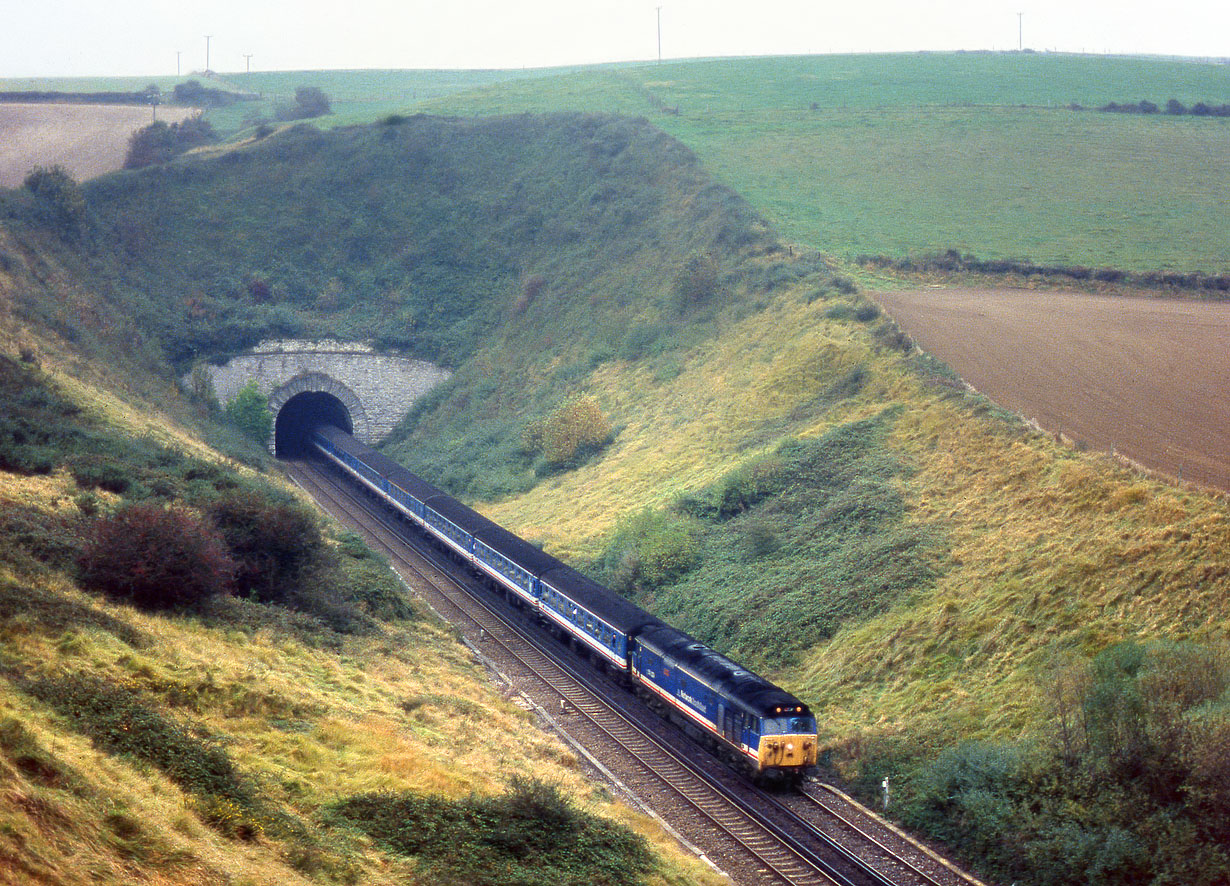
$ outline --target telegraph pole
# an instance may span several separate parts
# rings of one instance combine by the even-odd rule
[[[177,62],[177,77],[181,76],[181,61],[182,51],[176,50]]]
[[[210,72],[210,42],[212,35],[205,35],[206,47],[206,61],[204,74],[208,75]]]
[[[662,6],[656,6],[657,16],[657,33],[658,55],[658,63],[660,64],[662,60],[661,37],[661,12]]]
[[[250,74],[250,60],[253,54],[243,54],[246,61],[246,73]]]
[[[1018,51],[1023,53],[1023,12],[1017,12],[1018,20]]]

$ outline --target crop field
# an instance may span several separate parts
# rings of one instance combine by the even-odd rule
[[[845,258],[865,254],[905,255],[956,248],[984,258],[1018,258],[1043,263],[1216,272],[1230,270],[1230,232],[1222,222],[1230,191],[1230,120],[1210,117],[1108,114],[1090,109],[1114,102],[1230,103],[1230,66],[1158,60],[974,53],[724,60],[651,65],[507,83],[428,102],[426,107],[455,114],[586,108],[644,115],[689,146],[712,171],[769,216],[786,238]]]
[[[150,122],[151,110],[141,106],[0,103],[0,187],[18,187],[32,167],[61,165],[80,181],[122,168],[130,135]],[[188,108],[162,107],[159,111],[159,119],[176,123],[195,112]]]
[[[318,86],[333,98],[333,115],[314,121],[320,127],[366,122],[396,113],[490,114],[569,110],[605,111],[646,117],[688,145],[709,169],[765,213],[787,239],[848,259],[863,254],[905,255],[957,249],[980,257],[1139,270],[1230,272],[1230,231],[1224,223],[1224,207],[1230,200],[1230,119],[1192,116],[1108,114],[1092,110],[1111,102],[1230,104],[1230,66],[1177,60],[1018,53],[922,53],[716,60],[521,71],[308,71],[223,75],[222,83],[261,94],[262,100],[209,111],[208,118],[222,136],[243,137],[301,85]],[[140,89],[144,79],[0,81],[3,89]],[[165,92],[175,84],[171,78],[153,78]]]
[[[1150,468],[1230,491],[1230,427],[1224,406],[1230,375],[1223,356],[1230,336],[1230,304],[1033,291],[917,290],[877,294],[876,299],[906,328],[921,347],[952,365],[976,388],[999,403],[1034,420],[1045,429],[1099,449],[1114,450]]]

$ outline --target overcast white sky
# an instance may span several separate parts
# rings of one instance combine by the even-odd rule
[[[657,58],[657,9],[660,5],[663,58],[708,56],[965,49],[1015,49],[1018,41],[1018,11],[1028,49],[1230,57],[1230,4],[1224,0],[1019,0],[848,0],[839,3],[808,0],[401,0],[212,0],[197,4],[173,0],[0,0],[0,77],[175,74],[178,50],[184,74],[205,68],[206,35],[210,34],[210,68],[223,72],[242,71],[249,52],[253,70],[376,68],[513,68]]]

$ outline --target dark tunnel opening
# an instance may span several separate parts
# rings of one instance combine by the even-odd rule
[[[353,422],[348,410],[342,402],[332,395],[324,392],[305,392],[293,396],[279,411],[275,420],[275,452],[278,458],[301,457],[307,453],[306,437],[314,427],[323,424],[333,425],[349,433],[353,433]]]

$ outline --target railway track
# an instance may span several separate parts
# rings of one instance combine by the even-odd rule
[[[450,558],[429,545],[426,539],[370,498],[312,462],[290,462],[287,466],[292,477],[328,511],[361,532],[390,558],[398,572],[451,623],[497,649],[500,661],[512,663],[516,677],[501,675],[523,693],[535,694],[551,705],[557,698],[567,720],[567,731],[584,746],[613,746],[621,749],[620,778],[633,785],[637,795],[667,796],[690,812],[698,840],[714,847],[713,834],[726,835],[715,849],[706,849],[748,882],[860,886],[946,886],[967,881],[935,879],[907,853],[891,849],[887,840],[868,839],[868,827],[860,828],[812,795],[824,789],[814,786],[789,801],[764,792],[725,772],[715,773],[715,761],[688,741],[662,734],[662,722],[632,697],[578,658],[570,656],[527,619],[520,619],[475,582]],[[833,834],[839,828],[858,834],[859,848],[850,848],[851,836]],[[738,847],[734,854],[720,846]]]

